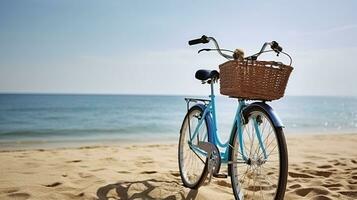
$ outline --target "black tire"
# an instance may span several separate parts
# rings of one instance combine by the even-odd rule
[[[198,161],[202,162],[201,167],[202,168],[198,167],[198,172],[197,177],[195,181],[190,181],[187,174],[189,170],[185,166],[184,160],[185,156],[184,149],[184,145],[188,145],[186,137],[189,135],[188,129],[188,119],[190,115],[190,121],[195,120],[193,115],[198,114],[201,118],[203,113],[203,107],[196,105],[191,107],[187,113],[181,126],[180,135],[178,151],[178,160],[181,179],[184,186],[192,189],[196,189],[200,187],[204,182],[207,176],[208,172],[208,157],[199,157],[194,151],[190,149],[190,150],[186,152],[188,157],[188,155],[192,155],[194,159],[196,155],[196,159],[194,162]],[[198,134],[196,139],[202,141],[209,141],[208,126],[209,121],[206,116],[204,123],[200,126],[205,128],[206,132],[206,137],[202,137],[204,133],[202,134]],[[196,129],[191,125],[190,127],[192,132]],[[192,159],[190,164],[192,165],[193,160]],[[187,150],[187,146],[186,149]]]
[[[267,119],[267,123],[271,125],[272,132],[274,132],[278,149],[278,156],[276,156],[279,160],[279,164],[275,164],[279,166],[279,170],[274,171],[276,172],[279,171],[279,175],[278,175],[275,193],[268,194],[268,190],[266,195],[270,195],[271,199],[280,200],[284,199],[285,192],[287,183],[288,167],[288,156],[287,147],[284,135],[283,129],[280,127],[275,127],[269,115],[265,110],[258,106],[253,106],[245,112],[247,116],[245,117],[249,120],[255,116],[261,115]],[[245,175],[243,179],[244,180],[239,180],[239,175],[237,171],[237,163],[234,163],[229,166],[229,173],[231,177],[231,182],[234,195],[236,200],[240,200],[240,198],[243,194],[244,199],[262,199],[254,196],[256,190],[258,186],[255,186],[255,179],[254,182],[254,186],[251,188],[250,179],[248,183],[249,187],[244,188],[243,183],[237,183],[240,182],[245,182]],[[238,148],[237,144],[239,144],[237,134],[237,124],[233,129],[235,134],[231,139],[230,143],[233,147],[230,152],[230,161],[236,161],[239,159],[235,158],[239,153],[235,153],[237,148]],[[274,187],[274,184],[265,188],[265,186],[262,187],[262,180],[260,183],[260,188],[259,193],[264,193],[261,191],[267,190],[271,187]],[[247,170],[251,170],[253,164],[249,164],[245,163],[247,166],[246,170],[246,174],[250,174],[249,176],[253,176]],[[254,178],[261,179],[261,173],[256,173],[260,175],[254,175]],[[267,137],[263,142],[268,142],[270,133]],[[260,159],[256,157],[262,156],[260,152],[259,156],[252,156],[258,160]],[[253,198],[249,192],[250,190],[253,190]],[[264,199],[270,199],[263,195],[262,195]],[[274,141],[267,145],[264,146],[268,147]],[[249,122],[245,122],[247,124],[243,126],[248,126]],[[251,171],[259,171],[256,168]],[[263,177],[267,180],[270,180],[266,177]],[[255,149],[253,155],[257,151]],[[265,163],[260,165],[262,166],[266,164]],[[260,169],[263,168],[259,166]],[[243,175],[242,174],[241,179],[242,179]],[[241,165],[244,167],[244,164]],[[273,174],[270,175],[273,177]],[[267,163],[271,161],[267,161]],[[271,181],[264,181],[269,182]]]

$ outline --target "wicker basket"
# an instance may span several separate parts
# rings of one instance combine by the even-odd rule
[[[242,61],[235,60],[233,61],[229,61],[220,65],[220,94],[226,95],[237,98],[241,98],[251,100],[275,100],[280,98],[284,96],[285,89],[291,72],[293,69],[293,67],[276,62],[270,61],[250,61],[246,60]]]

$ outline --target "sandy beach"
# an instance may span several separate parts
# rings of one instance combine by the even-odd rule
[[[168,144],[122,144],[115,146],[88,146],[76,148],[39,149],[29,150],[4,150],[0,152],[0,199],[4,200],[11,199],[63,199],[98,199],[102,200],[119,199],[233,199],[229,178],[225,179],[214,178],[210,185],[201,187],[198,191],[188,189],[182,186],[178,170],[177,157],[177,144],[172,143]],[[357,153],[356,149],[357,143],[357,134],[330,134],[326,135],[288,135],[287,140],[289,152],[289,173],[287,191],[284,199],[357,199]],[[225,165],[222,170],[227,170]]]

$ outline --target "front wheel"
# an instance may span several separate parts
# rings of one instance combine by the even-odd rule
[[[203,184],[208,173],[208,164],[207,166],[208,159],[206,155],[201,151],[197,148],[199,142],[209,142],[208,125],[209,122],[207,118],[202,119],[203,115],[203,109],[198,105],[191,107],[186,115],[181,128],[180,135],[178,153],[179,168],[182,181],[185,186],[194,189],[196,189]],[[197,133],[194,133],[196,129],[197,129]]]
[[[251,108],[247,114],[249,120],[239,127],[235,127],[235,134],[231,142],[232,148],[231,159],[232,163],[230,169],[232,187],[235,198],[239,200],[246,199],[272,199],[279,200],[284,198],[287,183],[288,163],[288,157],[286,143],[283,131],[281,127],[275,127],[267,112],[263,109],[257,106]]]

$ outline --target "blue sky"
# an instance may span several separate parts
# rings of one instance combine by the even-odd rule
[[[194,79],[194,72],[201,68],[214,69],[225,60],[213,53],[197,55],[197,51],[201,46],[190,47],[186,44],[188,40],[205,34],[216,38],[224,48],[244,48],[247,55],[258,51],[264,41],[277,40],[289,54],[293,56],[295,69],[292,74],[287,90],[287,95],[357,95],[357,65],[354,58],[357,54],[357,26],[356,1],[244,1],[126,1],[14,1],[0,1],[0,92],[81,93],[168,94],[204,94],[209,90]],[[265,57],[270,60],[275,57]]]

